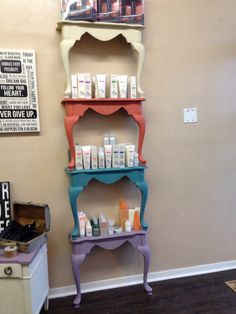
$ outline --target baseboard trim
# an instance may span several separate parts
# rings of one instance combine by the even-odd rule
[[[160,281],[184,277],[193,276],[227,270],[236,269],[236,260],[235,260],[218,263],[207,264],[181,268],[155,272],[150,272],[148,276],[148,282]],[[125,277],[121,277],[91,282],[81,284],[81,292],[84,293],[110,289],[140,284],[143,282],[143,274],[138,274]],[[70,286],[61,287],[57,288],[53,288],[49,290],[49,297],[50,299],[68,296],[76,294],[76,288],[74,284]]]

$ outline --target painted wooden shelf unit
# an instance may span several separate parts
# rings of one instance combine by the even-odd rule
[[[74,220],[74,227],[70,235],[70,239],[73,248],[72,257],[72,266],[77,290],[77,294],[74,300],[74,306],[78,308],[81,300],[80,277],[80,266],[93,247],[98,246],[102,248],[110,250],[115,249],[127,242],[139,251],[144,256],[144,271],[143,276],[144,288],[148,294],[152,294],[152,289],[147,282],[147,278],[150,261],[150,250],[146,240],[148,226],[144,220],[144,216],[148,191],[148,186],[145,180],[144,175],[146,161],[143,157],[142,152],[142,148],[145,132],[145,120],[142,111],[142,102],[145,101],[144,93],[141,87],[141,75],[143,66],[145,51],[142,41],[142,31],[145,26],[139,25],[135,25],[115,23],[92,22],[82,21],[59,21],[57,24],[57,30],[61,32],[61,54],[66,77],[66,88],[64,92],[64,99],[62,103],[65,107],[65,113],[64,124],[71,154],[71,158],[66,172],[70,180],[69,191],[69,195],[70,203]],[[71,79],[69,53],[75,42],[80,40],[85,33],[89,34],[100,41],[108,41],[121,34],[131,46],[136,54],[137,58],[137,69],[136,73],[137,81],[137,91],[140,98],[134,99],[71,99]],[[88,108],[102,115],[110,115],[121,109],[125,110],[129,116],[131,116],[138,125],[139,131],[138,149],[140,166],[129,168],[114,168],[79,170],[75,170],[75,151],[73,133],[73,127],[86,112]],[[126,176],[140,190],[141,196],[140,213],[141,231],[124,232],[111,235],[94,237],[79,237],[80,233],[79,229],[77,200],[81,193],[90,181],[94,179],[105,184],[112,184],[118,181]]]

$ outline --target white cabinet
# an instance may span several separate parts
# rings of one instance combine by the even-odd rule
[[[49,291],[48,276],[47,247],[45,243],[40,249],[28,254],[22,253],[18,253],[17,257],[5,259],[0,252],[0,313],[5,314],[39,314],[44,303],[46,310],[48,306],[48,295]]]

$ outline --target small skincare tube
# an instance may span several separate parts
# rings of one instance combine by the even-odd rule
[[[106,98],[106,75],[104,74],[97,74],[96,77],[96,82],[97,92],[98,98]]]
[[[114,220],[110,219],[108,219],[108,233],[109,235],[113,235],[114,231]]]
[[[135,145],[131,144],[130,145],[126,145],[126,166],[129,167],[133,167],[134,165],[134,159],[135,149]]]
[[[120,160],[119,145],[112,145],[112,167],[115,168],[119,168],[120,166]]]
[[[88,220],[86,224],[86,235],[87,237],[91,237],[92,235],[92,227],[90,221]]]
[[[109,145],[110,143],[110,138],[108,134],[106,132],[104,135],[103,141],[103,145]]]
[[[85,89],[85,98],[87,99],[91,99],[92,97],[92,90],[91,75],[90,73],[84,73]]]
[[[134,167],[138,167],[139,165],[139,155],[140,154],[136,153],[134,155]]]
[[[91,151],[91,147],[89,146],[82,146],[83,159],[84,169],[90,169],[90,165]]]
[[[78,218],[79,222],[80,234],[81,237],[85,236],[85,226],[87,217],[86,216],[84,213],[85,212],[78,212]]]
[[[117,140],[115,135],[110,135],[109,138],[109,144],[114,145],[117,143]]]
[[[119,158],[120,168],[124,168],[125,166],[125,153],[126,149],[124,144],[119,144]]]
[[[77,144],[75,146],[75,169],[78,170],[83,169],[83,158],[82,149],[81,145]]]
[[[86,98],[85,95],[85,85],[84,74],[82,73],[78,73],[78,77],[77,75],[78,81],[78,97],[81,98]]]
[[[95,146],[91,146],[91,159],[92,169],[96,169],[98,168],[98,164],[97,151],[97,147]]]
[[[80,237],[84,237],[85,235],[85,221],[80,221],[79,225],[80,231]]]
[[[114,74],[111,74],[110,79],[110,98],[118,98],[118,76]]]
[[[125,231],[127,232],[131,232],[132,228],[131,222],[128,220],[126,220],[125,225]]]
[[[72,75],[71,76],[71,84],[72,92],[71,97],[75,99],[76,98],[78,98],[78,89],[77,76],[78,75],[74,74]]]
[[[108,233],[108,222],[107,221],[103,221],[101,222],[100,223],[100,235],[107,235]]]
[[[111,168],[112,164],[112,145],[104,145],[105,155],[105,162],[106,168]]]
[[[103,147],[100,147],[98,151],[98,167],[102,169],[105,168],[105,156]]]
[[[131,223],[132,229],[134,224],[134,219],[135,211],[137,210],[133,209],[129,209],[128,212],[128,219]]]
[[[118,76],[119,88],[119,98],[127,98],[127,86],[128,76],[126,75],[120,75]]]
[[[132,98],[137,98],[137,91],[136,80],[136,76],[131,76],[129,79],[129,97]]]

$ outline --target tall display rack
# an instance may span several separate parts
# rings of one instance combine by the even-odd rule
[[[80,266],[94,246],[98,246],[104,249],[113,250],[128,242],[140,252],[144,258],[144,264],[143,281],[145,290],[148,294],[152,294],[152,289],[147,282],[147,278],[150,261],[150,250],[146,238],[147,238],[148,226],[144,218],[147,197],[148,195],[148,186],[145,180],[146,161],[143,157],[142,152],[142,148],[145,131],[145,121],[142,111],[142,104],[145,99],[144,94],[140,83],[145,51],[142,41],[142,34],[143,26],[117,23],[89,22],[85,21],[68,21],[64,20],[58,22],[57,28],[61,33],[62,40],[60,44],[62,59],[66,76],[67,85],[62,103],[65,107],[65,116],[64,120],[66,133],[71,154],[71,158],[67,169],[66,169],[69,179],[69,196],[74,222],[74,227],[71,233],[70,239],[72,246],[72,267],[77,290],[77,294],[74,300],[74,306],[79,307],[81,299],[80,278]],[[80,41],[81,36],[86,33],[101,41],[107,41],[112,39],[119,35],[123,36],[133,49],[137,56],[137,69],[136,73],[139,98],[133,99],[112,99],[108,98],[104,99],[71,99],[71,78],[69,53],[76,41]],[[73,134],[73,127],[85,113],[89,109],[90,109],[101,115],[110,115],[122,109],[130,115],[138,125],[139,131],[138,149],[139,157],[139,166],[130,168],[111,168],[83,170],[75,170],[75,148]],[[94,179],[105,184],[112,184],[118,181],[123,177],[127,177],[139,190],[141,194],[140,215],[140,220],[142,229],[140,231],[122,232],[104,236],[80,237],[80,233],[78,219],[78,210],[77,199],[83,191],[86,186]]]

